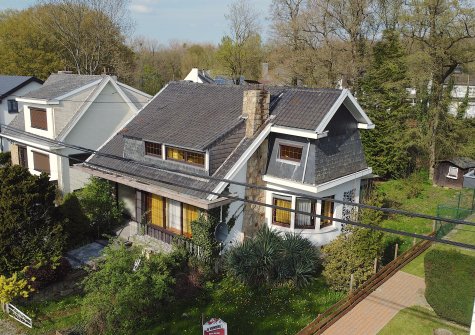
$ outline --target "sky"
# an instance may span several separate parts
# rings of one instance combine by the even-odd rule
[[[227,23],[224,17],[228,7],[232,0],[130,0],[130,10],[131,16],[135,23],[133,36],[142,36],[156,40],[160,43],[166,44],[171,41],[211,43],[217,44],[227,32]],[[260,14],[261,25],[263,29],[262,33],[265,39],[266,35],[265,26],[267,26],[266,19],[272,0],[252,0],[251,2]],[[9,9],[21,9],[26,8],[36,3],[36,0],[0,0],[0,10]]]

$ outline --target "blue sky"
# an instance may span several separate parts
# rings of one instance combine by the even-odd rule
[[[131,15],[135,23],[134,36],[143,36],[155,39],[164,44],[174,40],[194,42],[205,42],[218,43],[223,35],[227,32],[227,25],[224,14],[232,0],[131,0],[130,7]],[[250,2],[256,7],[260,15],[263,36],[266,36],[265,28],[267,15],[272,0],[254,0]],[[16,9],[21,9],[32,5],[37,1],[33,0],[0,0],[0,10],[9,8]]]

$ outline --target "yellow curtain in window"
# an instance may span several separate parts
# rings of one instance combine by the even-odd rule
[[[184,160],[184,152],[185,151],[174,148],[167,148],[167,158],[178,160]]]
[[[191,222],[199,218],[200,212],[199,208],[196,207],[188,204],[183,203],[183,235],[190,237],[191,237],[192,233],[191,228]]]
[[[274,217],[274,221],[279,223],[288,224],[290,225],[291,217],[291,212],[286,210],[280,209],[275,209]],[[274,198],[274,205],[277,206],[286,208],[290,209],[291,207],[291,201],[277,198]]]
[[[160,196],[153,194],[151,194],[149,199],[149,206],[148,210],[150,211],[150,220],[152,225],[155,225],[160,227],[165,228],[164,207],[164,198]]]

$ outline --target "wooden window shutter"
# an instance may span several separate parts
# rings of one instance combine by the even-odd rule
[[[50,168],[49,155],[40,153],[34,151],[32,152],[33,154],[34,170],[42,172],[50,173]]]
[[[31,127],[44,130],[48,130],[47,123],[47,116],[46,109],[36,108],[30,108]]]

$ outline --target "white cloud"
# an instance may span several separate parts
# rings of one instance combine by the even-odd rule
[[[148,14],[153,12],[153,8],[144,4],[131,4],[130,7],[131,10],[136,13],[143,14]]]

